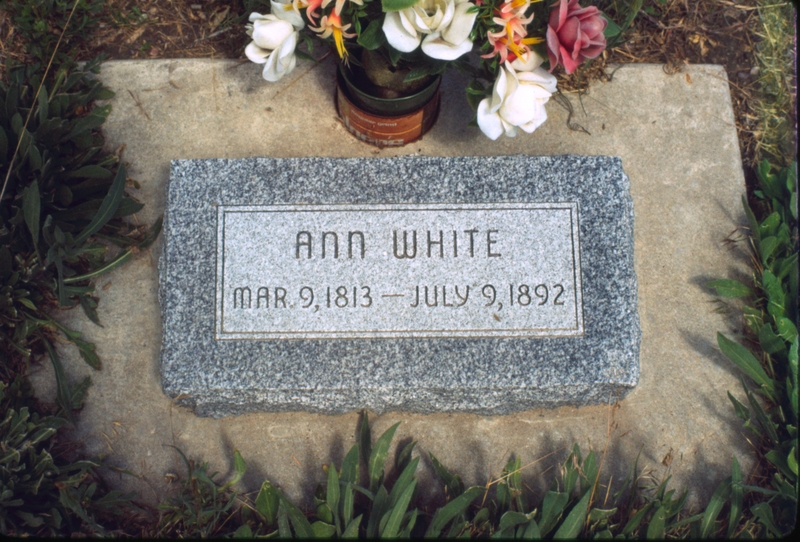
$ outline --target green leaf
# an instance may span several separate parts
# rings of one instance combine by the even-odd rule
[[[321,521],[317,521],[310,525],[314,535],[314,538],[331,538],[335,534],[336,530],[334,526]]]
[[[776,324],[778,335],[786,341],[790,343],[794,341],[798,334],[797,328],[793,322],[788,318],[784,317],[776,318]]]
[[[414,6],[419,0],[381,0],[382,6],[382,11],[386,13],[396,11],[400,11],[407,8]]]
[[[569,494],[560,492],[548,491],[545,495],[542,505],[542,514],[539,520],[539,525],[542,536],[546,536],[555,526],[569,500]]]
[[[240,481],[244,475],[246,470],[246,466],[245,462],[243,458],[238,450],[234,448],[234,475],[230,481],[225,484],[222,488],[223,490],[231,487]]]
[[[774,393],[774,384],[754,356],[743,346],[735,342],[730,340],[721,333],[717,333],[718,344],[723,354],[737,366],[757,384],[766,388],[770,393]]]
[[[73,403],[70,387],[65,376],[63,366],[60,361],[56,352],[49,340],[47,340],[41,332],[37,330],[36,332],[45,347],[47,351],[54,369],[56,384],[56,401],[63,410],[65,416],[70,422],[74,424],[74,419],[71,408]]]
[[[369,459],[371,452],[371,436],[367,411],[364,409],[360,428],[359,443],[361,456],[364,463],[368,464]]]
[[[661,505],[655,512],[648,526],[646,537],[650,540],[657,539],[663,539],[664,537],[666,517],[666,509]]]
[[[399,534],[401,522],[405,514],[416,486],[416,480],[412,480],[411,484],[408,485],[397,500],[397,502],[392,509],[388,520],[383,530],[380,534],[381,538],[396,538]]]
[[[67,177],[76,178],[84,178],[103,179],[110,178],[112,175],[111,171],[103,167],[95,165],[83,166],[77,170],[71,172]]]
[[[8,159],[8,138],[4,129],[1,125],[0,128],[0,164],[4,164]]]
[[[98,211],[90,223],[75,239],[74,246],[80,246],[92,235],[101,229],[115,214],[124,194],[125,181],[127,176],[125,166],[121,164],[114,180]]]
[[[346,484],[352,484],[358,481],[359,448],[357,443],[350,449],[343,462],[339,480],[345,484],[341,501],[341,514],[343,525],[349,525],[353,516],[354,496],[354,492],[353,487]]]
[[[785,295],[781,283],[770,270],[765,269],[762,276],[762,286],[767,295],[768,299],[767,311],[775,318],[785,316]]]
[[[411,441],[396,455],[395,462],[395,466],[397,470],[401,472],[405,470],[411,459],[411,455],[414,448],[416,444],[416,441]]]
[[[431,453],[429,453],[432,465],[437,475],[445,484],[449,491],[449,496],[452,498],[460,495],[463,491],[463,484],[459,476],[451,474],[447,468]]]
[[[617,36],[621,33],[621,28],[611,19],[603,13],[600,15],[607,21],[607,25],[604,31],[604,37],[608,39]]]
[[[280,501],[280,493],[278,489],[273,486],[269,481],[264,481],[255,502],[255,508],[264,518],[267,524],[270,526],[274,525],[276,520]]]
[[[392,507],[396,504],[400,496],[410,484],[411,484],[419,462],[419,457],[412,460],[406,467],[396,481],[389,495],[389,506]]]
[[[383,21],[382,17],[372,20],[366,28],[360,34],[357,39],[358,43],[368,50],[377,50],[385,41],[385,37],[382,29]]]
[[[531,517],[530,521],[527,526],[522,536],[523,539],[527,539],[531,540],[535,539],[537,540],[542,538],[540,530],[538,525],[536,521]],[[529,516],[533,516],[533,513],[530,513]]]
[[[434,538],[439,536],[444,528],[452,519],[465,511],[475,499],[477,499],[484,491],[484,487],[475,486],[468,489],[459,496],[449,502],[448,504],[436,511],[425,534],[425,538]]]
[[[388,508],[388,494],[384,485],[381,485],[375,495],[368,520],[366,532],[367,538],[373,539],[377,537],[381,519],[383,518]]]
[[[285,510],[297,536],[300,538],[313,538],[315,534],[310,524],[304,514],[281,494],[280,495],[280,507]]]
[[[791,472],[796,476],[798,475],[797,447],[792,447],[786,459],[786,463]]]
[[[654,507],[654,503],[652,501],[646,505],[633,516],[626,524],[621,534],[625,536],[631,535],[638,527],[648,512]]]
[[[772,326],[769,322],[765,322],[761,327],[758,334],[760,346],[766,354],[774,354],[785,350],[785,344],[782,338],[774,333]]]
[[[768,502],[761,502],[751,507],[750,510],[767,529],[771,532],[773,536],[780,537],[783,535],[774,523],[773,512]]]
[[[24,189],[23,194],[23,213],[26,224],[33,240],[34,248],[38,244],[40,225],[40,218],[41,204],[38,183],[35,179],[29,186]]]
[[[43,123],[47,120],[48,116],[48,94],[46,86],[43,84],[40,90],[38,98],[38,102],[39,106],[37,111],[39,119],[39,123]]]
[[[335,467],[332,463],[328,468],[328,475],[326,496],[326,500],[338,524],[338,515],[340,495],[340,491],[339,478]]]
[[[763,265],[767,265],[767,261],[772,254],[779,245],[779,240],[774,236],[768,236],[763,238],[760,247],[760,254]]]
[[[359,530],[363,515],[359,515],[350,522],[343,533],[341,538],[348,539],[353,539],[358,538]]]
[[[499,523],[499,530],[503,531],[521,524],[527,524],[531,520],[530,516],[524,513],[513,511],[507,511],[502,516]]]
[[[233,538],[236,539],[242,538],[243,539],[252,539],[253,537],[252,529],[246,524],[242,524],[233,534]]]
[[[289,525],[288,516],[284,506],[280,506],[278,512],[278,527],[279,537],[286,539],[292,538],[292,534]]]
[[[766,432],[769,440],[775,445],[779,445],[779,439],[775,429],[775,425],[769,418],[753,394],[745,385],[744,380],[742,384],[752,410],[759,423]]]
[[[735,409],[737,417],[744,421],[748,421],[750,417],[750,412],[748,408],[739,401],[728,391],[727,394]]]
[[[731,483],[731,490],[732,492],[729,516],[729,524],[726,539],[732,539],[735,531],[742,517],[743,496],[742,481],[742,475],[738,461],[734,455],[733,460]]]
[[[738,298],[753,295],[753,291],[739,281],[728,279],[719,279],[707,283],[707,287],[714,289],[719,296],[727,298]]]
[[[742,194],[742,202],[743,208],[747,217],[749,226],[750,232],[754,240],[755,245],[757,250],[758,250],[760,246],[761,238],[757,221],[754,214],[751,209],[747,201],[746,195]]]
[[[577,538],[581,531],[586,518],[591,495],[591,491],[587,491],[578,503],[572,509],[560,527],[554,535],[554,539],[570,539]]]
[[[712,495],[704,514],[702,522],[700,526],[700,537],[705,539],[710,537],[715,532],[715,522],[719,513],[731,494],[732,488],[732,478],[728,477],[719,485]]]
[[[376,443],[370,454],[368,465],[368,470],[370,482],[370,491],[376,491],[379,484],[384,473],[384,465],[389,449],[390,444],[396,430],[399,426],[401,422],[397,422],[383,433]]]

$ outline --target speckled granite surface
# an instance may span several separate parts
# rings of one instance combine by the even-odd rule
[[[464,411],[498,415],[542,406],[577,405],[605,402],[624,394],[638,382],[640,330],[637,308],[637,284],[633,266],[633,211],[628,182],[619,158],[595,156],[528,157],[514,156],[452,158],[413,156],[387,159],[331,159],[327,158],[211,160],[173,161],[168,189],[164,252],[160,261],[160,301],[163,315],[162,382],[165,392],[202,416],[218,417],[257,410],[274,411],[303,410],[336,414],[366,407],[377,412],[398,410],[421,412]],[[506,203],[578,203],[584,336],[547,338],[409,338],[285,340],[215,340],[218,206],[295,204]]]

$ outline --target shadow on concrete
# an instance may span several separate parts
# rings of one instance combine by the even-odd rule
[[[738,380],[740,373],[733,363],[720,351],[716,344],[705,337],[697,335],[690,331],[684,329],[679,331],[688,345],[689,344],[693,350],[716,365]]]

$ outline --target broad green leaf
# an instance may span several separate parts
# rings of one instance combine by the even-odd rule
[[[385,41],[385,37],[382,29],[383,23],[383,18],[378,18],[372,20],[369,24],[360,34],[357,39],[358,43],[368,50],[377,50]]]
[[[730,340],[721,333],[717,333],[718,344],[723,353],[748,376],[760,386],[765,386],[770,392],[774,392],[774,384],[754,356],[743,346],[735,342]]]
[[[395,433],[401,422],[397,422],[383,433],[376,443],[370,454],[368,465],[368,470],[370,481],[370,490],[374,492],[377,488],[384,473],[384,465],[389,449],[391,441]]]
[[[786,463],[792,473],[796,476],[798,475],[797,447],[792,447],[786,459]]]
[[[412,482],[419,462],[419,457],[412,460],[406,467],[396,481],[389,495],[389,506],[394,507],[400,496]]]
[[[425,538],[434,538],[438,537],[443,529],[452,519],[466,510],[472,502],[480,496],[484,492],[484,488],[477,486],[473,486],[457,497],[449,502],[448,504],[436,511],[425,534]]]
[[[607,22],[607,25],[604,31],[604,37],[608,39],[609,38],[613,38],[621,33],[621,28],[611,19],[604,14],[600,13]]]
[[[381,0],[382,6],[382,12],[388,12],[398,11],[414,6],[419,0]]]
[[[766,502],[761,502],[751,507],[750,510],[767,529],[771,532],[773,536],[780,537],[783,535],[774,523],[774,519],[771,506]]]
[[[773,317],[777,318],[785,315],[785,295],[781,283],[769,269],[765,269],[762,275],[762,285],[768,299],[767,310]]]
[[[618,508],[606,509],[592,508],[589,514],[589,523],[593,524],[599,521],[610,518],[612,516],[617,512]]]
[[[340,487],[338,474],[334,465],[332,463],[328,468],[328,473],[326,497],[326,501],[338,523],[338,515],[340,495]]]
[[[524,513],[513,511],[508,511],[503,514],[500,520],[499,527],[500,531],[515,527],[521,524],[526,524],[531,518],[530,516]]]
[[[265,519],[267,524],[271,527],[275,523],[277,516],[280,499],[279,494],[279,490],[273,486],[269,481],[264,481],[255,502],[255,508]]]
[[[593,451],[584,459],[583,470],[583,474],[580,481],[580,486],[581,494],[593,488],[598,479],[598,474],[599,474],[595,455]]]
[[[605,530],[599,532],[595,534],[594,539],[597,540],[612,539],[614,538],[613,534],[609,529],[605,529]]]
[[[418,514],[418,509],[414,508],[408,516],[408,520],[406,526],[403,530],[401,537],[404,538],[410,538],[412,532],[417,520]]]
[[[774,333],[771,323],[765,322],[761,327],[758,334],[759,339],[759,343],[764,352],[768,354],[774,354],[785,350],[785,344],[783,339]]]
[[[700,528],[700,537],[705,539],[710,537],[714,532],[715,526],[715,522],[719,513],[731,494],[732,488],[732,478],[728,477],[718,486],[712,495],[708,505],[707,505]]]
[[[587,516],[589,502],[591,495],[591,491],[587,491],[577,504],[573,508],[569,513],[564,521],[554,535],[554,539],[570,539],[577,538],[581,531]]]
[[[286,510],[286,512],[295,532],[299,538],[314,538],[314,532],[310,524],[304,514],[281,494],[280,493],[281,508]]]
[[[526,527],[522,535],[523,539],[533,540],[537,540],[542,538],[540,530],[538,525],[536,521],[531,517],[530,521]],[[531,512],[530,516],[534,515]]]
[[[753,291],[748,287],[738,281],[729,279],[719,279],[707,283],[707,287],[714,289],[719,296],[727,298],[738,298],[753,295]]]
[[[221,489],[226,489],[231,487],[240,481],[244,475],[246,470],[246,465],[244,460],[240,453],[237,449],[234,449],[234,475],[231,480],[224,485]]]
[[[768,236],[763,238],[761,243],[760,250],[760,254],[763,265],[767,265],[768,260],[775,250],[779,245],[779,240],[774,236]]]
[[[74,244],[78,246],[82,245],[89,237],[101,229],[115,214],[124,194],[125,181],[127,176],[125,166],[120,164],[117,174],[109,190],[102,203],[100,208],[90,223],[75,239]]]
[[[277,518],[278,522],[278,527],[279,537],[285,539],[292,538],[292,533],[289,526],[289,522],[285,507],[280,505],[278,512]]]
[[[350,522],[343,533],[341,538],[348,539],[353,539],[358,538],[359,529],[363,515],[359,515]]]
[[[539,525],[542,536],[546,536],[555,526],[569,500],[569,494],[560,492],[548,491],[545,495],[542,505],[542,514],[539,520]]]
[[[409,504],[416,486],[416,480],[412,480],[411,484],[407,486],[398,499],[391,511],[389,518],[383,530],[380,534],[381,538],[395,538],[399,535],[401,523]]]
[[[336,528],[332,525],[325,523],[321,521],[317,521],[310,525],[313,532],[314,537],[319,539],[324,538],[330,538],[336,533]]]
[[[35,179],[29,186],[24,189],[23,194],[23,213],[26,224],[33,240],[34,248],[38,244],[40,225],[40,218],[41,204],[38,183]]]
[[[663,506],[657,509],[653,515],[647,529],[646,537],[650,540],[659,539],[663,539],[664,535],[666,518],[666,512]]]
[[[786,341],[790,343],[796,338],[798,333],[795,324],[788,318],[784,317],[776,318],[776,324],[778,335]]]

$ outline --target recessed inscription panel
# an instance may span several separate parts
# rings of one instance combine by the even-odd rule
[[[583,335],[578,228],[578,204],[454,204],[218,206],[216,314],[216,338],[220,340],[440,337],[559,337]]]

